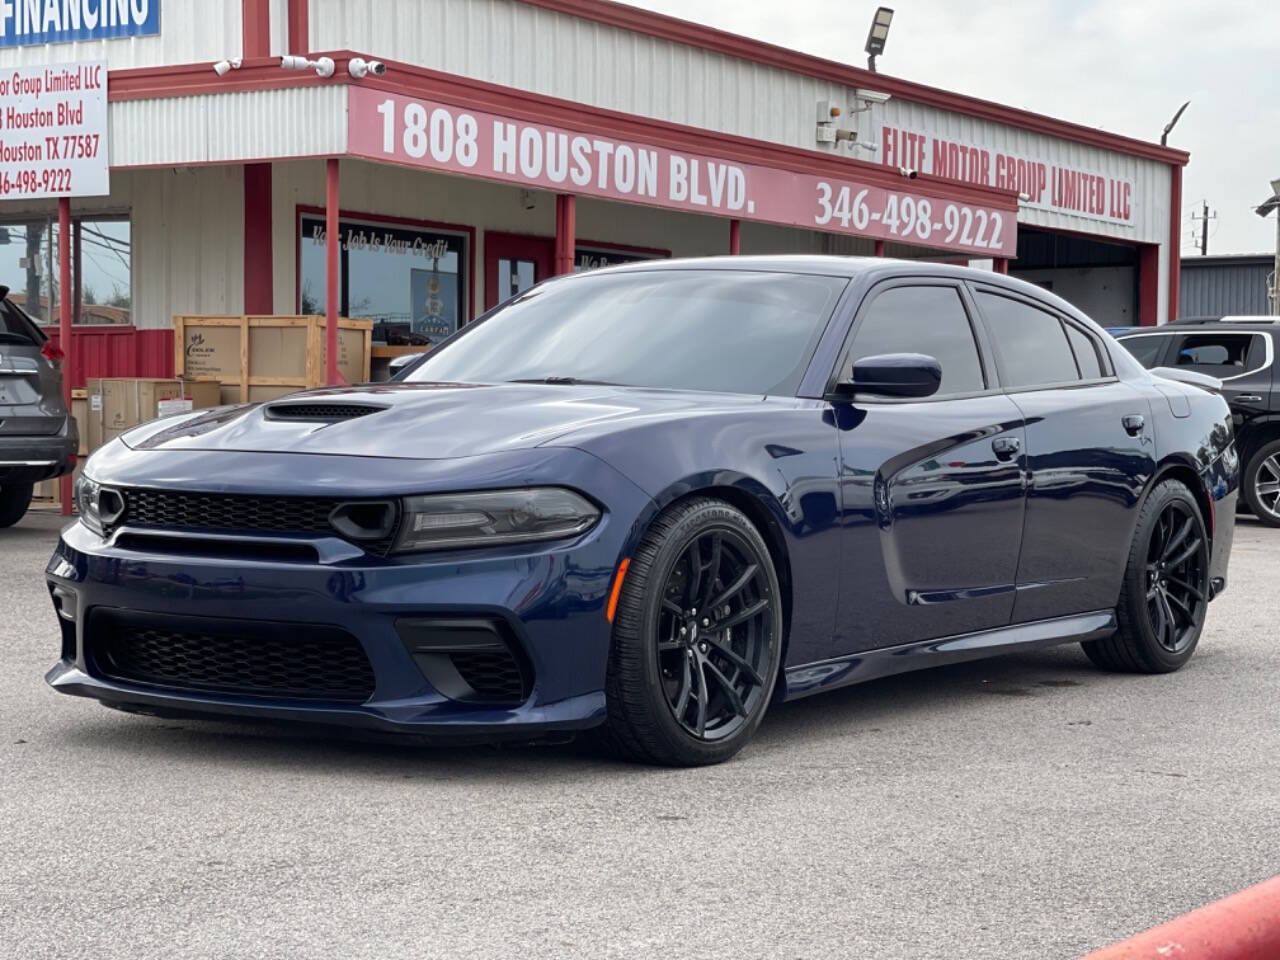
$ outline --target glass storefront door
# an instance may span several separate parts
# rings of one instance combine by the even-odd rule
[[[484,236],[485,266],[485,309],[490,309],[520,293],[552,274],[554,258],[554,238],[487,232]]]

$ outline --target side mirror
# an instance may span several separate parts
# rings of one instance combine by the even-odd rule
[[[411,365],[424,355],[425,351],[423,352],[402,355],[394,358],[389,362],[389,378],[394,380]]]
[[[922,354],[897,353],[871,356],[856,360],[853,365],[851,380],[839,383],[841,391],[847,393],[900,398],[919,398],[931,396],[939,390],[942,377],[941,365],[936,358]]]

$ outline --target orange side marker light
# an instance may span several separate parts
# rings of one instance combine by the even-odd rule
[[[630,558],[624,558],[619,564],[610,596],[607,608],[607,619],[611,624],[614,619],[620,593],[629,564]]]

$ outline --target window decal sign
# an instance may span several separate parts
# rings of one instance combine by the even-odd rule
[[[849,178],[812,175],[694,154],[514,119],[355,86],[349,92],[348,150],[353,155],[553,190],[681,210],[816,229],[990,256],[1013,256],[1016,249],[1016,212],[905,190],[892,190],[859,182],[853,169]]]
[[[107,102],[107,64],[101,61],[20,67],[0,73],[0,199],[64,196],[96,196],[109,194]]]
[[[160,0],[0,0],[0,47],[102,40],[137,36],[156,35],[160,34]]]

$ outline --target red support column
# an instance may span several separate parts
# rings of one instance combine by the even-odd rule
[[[58,202],[59,224],[58,248],[59,272],[59,297],[60,317],[59,322],[60,346],[64,354],[62,370],[64,398],[68,415],[72,409],[72,389],[75,372],[75,352],[72,340],[72,313],[71,250],[72,244],[70,202],[70,197],[60,197]],[[72,511],[72,475],[62,476],[60,486],[61,514],[68,517]]]
[[[292,55],[306,55],[310,52],[309,41],[309,0],[287,0],[287,28],[288,36],[287,43],[288,53]]]
[[[274,310],[272,245],[272,165],[268,163],[243,165],[244,185],[244,312],[250,314],[271,314]]]
[[[268,0],[242,0],[242,55],[246,58],[258,58],[270,56],[270,16]]]
[[[1137,323],[1141,326],[1156,326],[1158,322],[1159,262],[1159,246],[1154,244],[1145,244],[1138,247],[1138,310]]]
[[[741,221],[735,218],[730,220],[729,241],[729,254],[736,256],[741,254]]]
[[[883,240],[878,239],[874,241],[874,256],[879,257],[885,257],[885,244]]]
[[[329,158],[326,162],[326,319],[325,341],[326,347],[326,383],[331,386],[342,384],[338,367],[339,258],[340,229],[339,224],[339,162],[337,158]]]
[[[82,293],[84,284],[82,278],[82,231],[80,222],[75,222],[73,226],[73,283],[74,289],[72,322],[73,326],[82,323]]]
[[[994,258],[994,272],[1000,274],[1007,275],[1009,271],[1009,258]]]
[[[556,196],[556,227],[554,275],[571,274],[574,269],[576,238],[576,196],[567,194],[561,194]]]
[[[1166,322],[1171,322],[1179,318],[1181,234],[1182,165],[1174,164],[1171,168],[1170,234],[1168,256],[1168,300]]]

